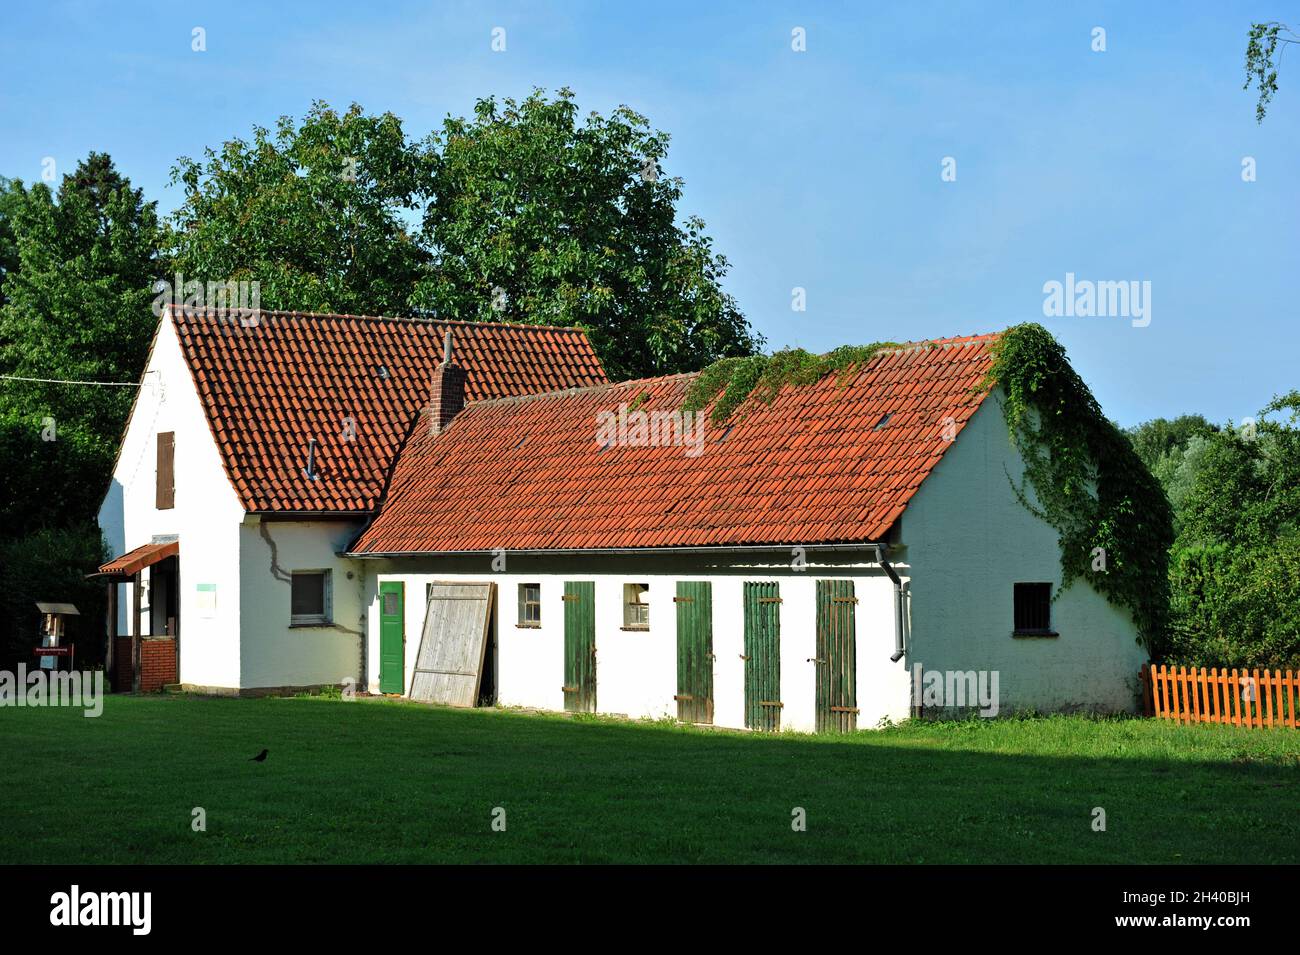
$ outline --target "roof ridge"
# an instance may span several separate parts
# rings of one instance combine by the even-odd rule
[[[979,333],[980,334],[921,340],[904,343],[878,349],[875,354],[879,355],[898,354],[929,348],[939,347],[948,348],[979,342],[992,342],[1001,337],[1004,332]]]
[[[508,322],[477,321],[418,316],[378,315],[258,308],[258,314],[291,319],[328,319],[382,322],[411,322],[429,324],[454,325],[468,327],[489,327],[544,331],[568,331],[585,333],[585,329],[575,325],[564,326]],[[165,310],[178,312],[188,317],[220,319],[219,309],[207,306],[202,307],[178,305],[167,303]],[[224,311],[238,314],[251,311],[251,309],[231,307]]]
[[[552,390],[466,402],[465,409],[529,401],[550,398],[558,398],[573,395],[585,395],[627,387],[672,381],[676,379],[692,378],[699,375],[698,370],[615,382],[608,382],[598,385]]]
[[[654,376],[576,388],[561,389],[467,402],[466,408],[514,403],[582,394],[593,394],[618,388],[664,382],[675,379],[696,377],[702,372],[698,370],[661,376]],[[1004,332],[992,332],[973,335],[915,341],[877,350],[872,357],[911,352],[937,347],[950,348],[975,342],[994,341]]]

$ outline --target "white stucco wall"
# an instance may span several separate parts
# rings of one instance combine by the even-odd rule
[[[226,476],[169,318],[162,321],[106,496],[99,513],[99,523],[113,557],[162,536],[177,535],[180,541],[179,562],[181,666],[179,678],[184,683],[218,687],[238,687],[240,664],[239,631],[239,525],[243,512]],[[156,509],[156,434],[175,433],[175,507],[165,510]],[[118,633],[129,634],[131,586],[119,585]],[[216,585],[215,611],[210,615],[200,615],[196,588],[199,583]]]
[[[1002,714],[1019,709],[1120,711],[1134,709],[1138,669],[1148,655],[1136,642],[1137,631],[1128,612],[1115,606],[1084,581],[1075,581],[1052,605],[1052,623],[1058,638],[1013,638],[1013,585],[1017,582],[1052,582],[1055,593],[1061,582],[1058,536],[1054,529],[1030,513],[1015,497],[1007,475],[1019,483],[1024,467],[1010,440],[997,393],[986,400],[913,498],[901,521],[901,539],[912,573],[910,661],[930,670],[998,670]]]
[[[361,680],[365,621],[363,563],[337,556],[356,536],[361,522],[348,520],[320,521],[265,520],[251,515],[239,526],[239,563],[241,571],[240,628],[242,639],[239,684],[244,689],[315,686]],[[331,570],[332,624],[291,627],[291,572]]]
[[[747,581],[775,581],[780,585],[782,726],[788,729],[811,731],[815,726],[815,596],[816,579],[849,578],[855,580],[859,727],[874,727],[884,716],[897,720],[907,716],[909,684],[905,661],[889,662],[894,646],[892,583],[879,568],[864,562],[861,555],[820,558],[814,552],[803,572],[765,559],[739,558],[722,563],[688,555],[661,557],[509,557],[506,572],[492,573],[490,559],[427,558],[398,561],[358,561],[373,568],[366,574],[369,652],[367,681],[372,692],[379,691],[379,625],[377,591],[379,583],[392,580],[405,583],[406,684],[408,691],[424,620],[426,585],[435,580],[489,581],[498,584],[495,624],[498,700],[503,705],[563,710],[563,585],[566,580],[594,580],[596,600],[597,710],[645,719],[676,716],[676,610],[673,601],[677,580],[707,580],[712,582],[715,725],[744,727],[743,584]],[[649,583],[650,630],[623,630],[623,584]],[[541,583],[542,627],[534,629],[517,627],[517,590],[520,583]]]

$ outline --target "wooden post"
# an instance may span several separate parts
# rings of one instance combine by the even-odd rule
[[[106,632],[107,636],[107,642],[105,654],[105,675],[111,688],[113,680],[113,669],[116,639],[116,625],[118,610],[117,601],[118,593],[117,582],[111,578],[108,583],[107,618]]]
[[[173,630],[175,669],[175,683],[180,684],[181,664],[181,618],[182,596],[179,572],[179,555],[172,558],[173,573],[171,583],[175,612],[173,624]]]
[[[141,597],[141,571],[137,571],[132,578],[133,595],[131,637],[132,667],[132,692],[138,693],[140,689],[141,669],[141,609],[140,605]]]

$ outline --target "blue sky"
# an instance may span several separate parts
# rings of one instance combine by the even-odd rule
[[[7,7],[0,42],[0,174],[35,181],[48,155],[66,172],[91,149],[105,152],[168,213],[179,197],[166,183],[172,161],[287,114],[301,117],[313,99],[397,113],[416,137],[436,127],[447,113],[467,114],[477,97],[570,86],[584,112],[628,104],[673,136],[665,169],[687,183],[680,212],[700,215],[733,268],[725,284],[771,347],[797,345],[820,351],[842,344],[987,332],[1023,321],[1041,321],[1059,337],[1109,415],[1125,423],[1195,411],[1220,421],[1252,415],[1277,393],[1300,386],[1296,294],[1300,217],[1300,66],[1283,64],[1280,93],[1262,127],[1254,122],[1254,93],[1242,91],[1245,36],[1251,18],[1289,16],[1275,5],[1086,3],[696,3],[205,3],[189,4],[29,3]],[[1139,329],[1124,317],[1043,317],[1043,284],[1069,273],[1094,281],[1150,281],[1151,323]],[[191,51],[191,30],[206,29],[207,52]],[[956,159],[957,181],[941,181],[943,157]],[[1242,158],[1255,158],[1257,181],[1242,182]],[[807,311],[791,310],[794,287],[806,288]],[[1093,52],[1092,29],[1106,29],[1106,52]],[[793,28],[806,30],[806,52],[791,50]],[[506,29],[506,51],[492,52],[491,32]]]

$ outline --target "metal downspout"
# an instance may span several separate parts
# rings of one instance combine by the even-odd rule
[[[895,652],[890,657],[891,662],[897,662],[905,655],[904,636],[904,620],[905,606],[904,597],[905,587],[897,573],[886,557],[887,545],[876,545],[877,560],[893,582],[894,591]]]

